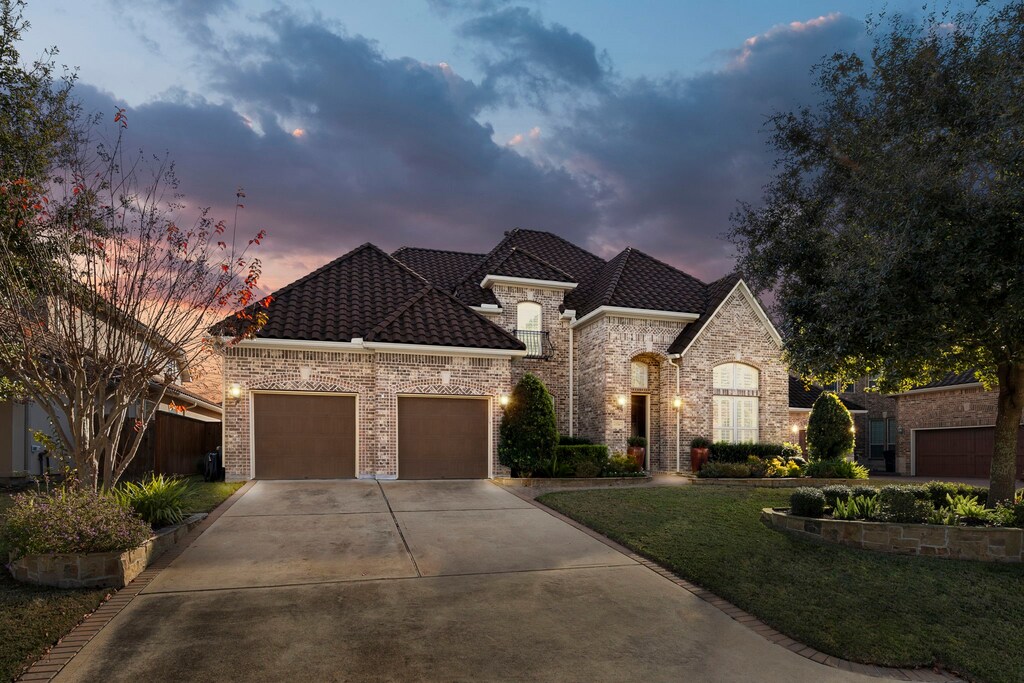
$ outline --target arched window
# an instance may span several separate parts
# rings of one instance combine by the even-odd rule
[[[516,336],[525,344],[527,352],[527,358],[547,358],[545,334],[542,327],[542,308],[540,304],[530,301],[522,301],[517,306],[517,321]]]
[[[757,442],[759,435],[758,399],[759,393],[759,374],[756,368],[740,363],[724,363],[713,368],[713,398],[714,402],[713,423],[713,437],[715,441],[740,442]]]
[[[648,386],[649,368],[647,364],[641,361],[631,361],[631,388],[635,390],[647,390]]]

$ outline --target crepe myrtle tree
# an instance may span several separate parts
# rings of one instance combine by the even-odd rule
[[[839,52],[823,60],[815,70],[820,104],[771,116],[768,125],[777,159],[776,170],[759,205],[741,203],[733,218],[731,238],[738,248],[741,269],[758,290],[773,290],[788,363],[807,380],[827,383],[873,374],[881,391],[897,392],[938,379],[950,372],[975,369],[982,384],[998,391],[990,501],[1008,500],[1014,492],[1016,446],[1024,401],[1024,247],[1024,3],[1018,0],[996,9],[984,3],[958,14],[932,13],[915,22],[900,16],[869,20],[870,54]]]
[[[188,211],[179,194],[172,164],[158,158],[124,152],[127,116],[123,109],[112,116],[118,134],[109,147],[88,142],[94,127],[87,123],[79,131],[77,154],[48,168],[46,183],[22,176],[0,182],[0,300],[0,375],[13,379],[18,399],[34,401],[48,416],[52,431],[50,440],[74,470],[80,484],[91,489],[112,487],[132,460],[170,385],[202,370],[202,361],[221,344],[233,344],[254,333],[266,320],[269,297],[257,301],[256,289],[262,265],[248,254],[266,235],[261,230],[243,244],[235,244],[234,229],[198,209],[185,225]],[[212,321],[238,309],[217,338],[205,334]],[[235,211],[235,225],[244,193],[239,190]]]

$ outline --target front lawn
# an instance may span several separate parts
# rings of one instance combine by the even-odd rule
[[[25,584],[14,581],[5,568],[0,567],[0,641],[0,681],[11,680],[55,642],[98,606],[111,589],[80,590],[66,590]],[[193,479],[194,494],[189,506],[192,512],[210,512],[239,488],[242,482],[205,482]],[[0,491],[0,522],[12,501],[12,494]],[[0,543],[0,556],[6,563],[7,551]]]
[[[789,491],[776,489],[742,489],[708,486],[596,490],[548,493],[538,500],[646,556],[755,615],[778,630],[821,651],[850,660],[892,666],[924,666],[937,664],[989,683],[1024,681],[1024,572],[1023,566],[894,556],[795,539],[765,527],[758,519],[762,507],[787,507]]]

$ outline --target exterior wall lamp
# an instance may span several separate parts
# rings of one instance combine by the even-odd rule
[[[232,383],[229,387],[228,392],[230,398],[236,401],[241,398],[242,392],[242,388],[240,384],[236,383]]]
[[[503,407],[507,407],[510,402],[510,398],[508,394],[501,394],[499,397],[499,404]]]
[[[683,402],[681,398],[682,397],[676,396],[673,400],[673,407],[677,410],[681,409],[682,407]]]
[[[799,427],[796,423],[791,425],[791,430],[793,434],[798,434],[799,432]]]
[[[619,394],[617,398],[617,402],[620,407],[625,407],[626,403],[626,396],[623,394]]]

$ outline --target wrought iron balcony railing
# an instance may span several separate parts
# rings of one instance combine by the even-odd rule
[[[537,359],[550,359],[553,354],[553,348],[549,339],[548,332],[544,331],[524,330],[515,330],[515,334],[526,346],[527,354],[526,358]]]

